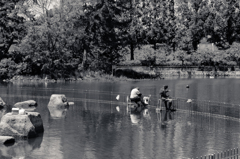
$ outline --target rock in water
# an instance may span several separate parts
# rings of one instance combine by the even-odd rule
[[[50,100],[48,104],[48,107],[64,107],[69,105],[66,97],[64,94],[52,94],[50,98]]]
[[[36,112],[29,112],[25,115],[12,115],[12,113],[8,113],[3,116],[0,123],[0,135],[5,136],[10,136],[22,138],[28,138],[37,137],[38,135],[38,133],[40,133],[44,131],[43,127],[43,123],[40,114]]]
[[[18,108],[22,108],[26,110],[27,111],[34,111],[35,110],[37,106],[37,102],[33,100],[26,100],[28,101],[19,102],[15,104],[14,103],[14,107]]]

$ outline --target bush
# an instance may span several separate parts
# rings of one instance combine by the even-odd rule
[[[132,66],[141,65],[141,64],[140,60],[126,60],[128,61],[124,61],[119,64],[121,65],[128,66]]]
[[[17,66],[15,62],[11,60],[13,59],[10,58],[5,58],[1,60],[0,65],[0,78],[3,79],[8,79],[13,77],[16,73],[17,68],[15,67]]]
[[[133,70],[129,69],[119,69],[115,71],[114,75],[118,77],[120,77],[124,76],[128,78],[137,79],[152,78],[159,78],[162,76],[159,74],[152,74],[141,72],[137,72]]]

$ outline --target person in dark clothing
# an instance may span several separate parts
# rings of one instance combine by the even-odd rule
[[[167,111],[168,110],[174,110],[170,107],[172,107],[172,100],[167,93],[169,92],[168,87],[168,85],[165,85],[160,91],[161,100],[162,100],[165,105]]]

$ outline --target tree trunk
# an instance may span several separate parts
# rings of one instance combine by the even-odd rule
[[[130,60],[134,60],[134,47],[132,43],[131,42],[130,48],[131,46],[130,50],[131,48],[131,55]]]
[[[84,68],[84,65],[86,61],[86,55],[87,57],[86,49],[84,49],[83,57],[82,64],[82,68]]]
[[[156,42],[154,42],[154,50],[156,50],[157,49],[156,44]]]

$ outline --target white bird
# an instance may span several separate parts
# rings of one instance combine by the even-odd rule
[[[116,98],[118,101],[120,99],[120,95],[117,95]]]

